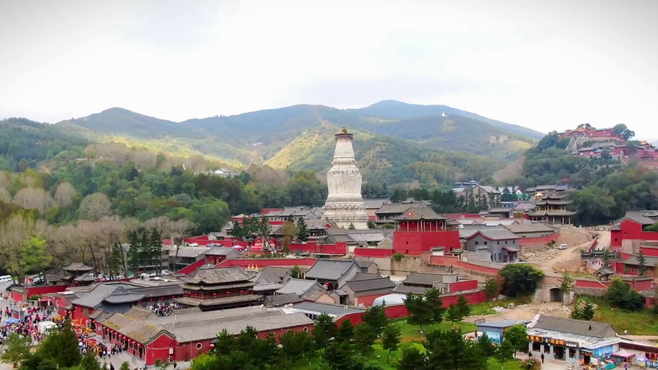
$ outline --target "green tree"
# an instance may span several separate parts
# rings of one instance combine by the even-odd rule
[[[313,338],[316,344],[317,348],[325,348],[330,339],[335,336],[337,330],[336,325],[332,317],[324,313],[317,318],[313,331]]]
[[[63,326],[62,330],[54,332],[45,338],[41,344],[38,352],[45,358],[53,359],[60,368],[68,368],[79,365],[81,360],[81,355],[78,346],[78,341],[76,333],[72,328],[70,322],[66,321]]]
[[[288,331],[279,337],[279,342],[281,346],[281,354],[285,359],[289,360],[294,363],[298,361],[303,356],[303,352],[304,348],[298,345],[298,335],[293,331]]]
[[[605,267],[610,268],[611,264],[610,265],[612,254],[607,247],[603,252],[602,259],[602,263],[604,268]]]
[[[499,271],[500,276],[503,278],[503,290],[507,296],[514,297],[526,295],[533,293],[536,289],[539,281],[544,275],[543,271],[538,270],[531,266],[526,264],[509,264]]]
[[[646,257],[644,254],[642,250],[641,249],[637,257],[638,263],[638,274],[639,276],[643,276],[646,274],[647,266],[646,267],[647,262]]]
[[[291,269],[290,276],[295,279],[300,279],[302,275],[302,271],[300,267],[299,266],[295,266]]]
[[[388,351],[388,362],[390,362],[391,352],[397,350],[400,344],[401,329],[397,326],[391,323],[389,323],[384,329],[382,334],[381,343],[383,349]]]
[[[494,356],[496,347],[495,348],[493,344],[489,337],[488,337],[485,332],[479,339],[478,344],[481,350],[485,357],[489,358]]]
[[[324,359],[329,365],[332,369],[337,370],[351,369],[353,363],[352,358],[352,350],[349,344],[344,342],[339,343],[333,342],[326,346],[324,354]]]
[[[560,289],[561,289],[562,294],[568,294],[573,291],[574,283],[573,279],[565,272],[564,272],[562,276]]]
[[[271,234],[271,227],[266,217],[260,217],[260,221],[258,222],[257,231],[258,236],[263,240],[264,246],[265,249],[269,249],[269,237]]]
[[[351,321],[347,319],[343,320],[341,324],[338,328],[336,336],[336,340],[342,342],[347,342],[349,343],[352,339],[354,335],[354,327]]]
[[[462,318],[470,315],[471,311],[471,309],[466,298],[462,295],[458,296],[457,306],[461,312]]]
[[[349,230],[355,230],[355,225],[354,227],[353,223],[350,223],[350,225],[348,227]]]
[[[131,368],[130,369],[130,364],[127,362],[123,362],[120,367],[119,370],[130,370]]]
[[[453,323],[453,324],[462,320],[464,316],[463,316],[462,312],[459,307],[455,304],[451,304],[448,308],[447,313],[447,319]]]
[[[630,311],[640,311],[644,305],[644,299],[641,294],[633,289],[625,282],[619,279],[613,279],[610,284],[603,298],[613,307]]]
[[[371,306],[363,313],[362,317],[362,321],[369,325],[375,333],[377,337],[380,336],[385,327],[388,325],[389,321],[385,311],[385,306],[381,305],[377,306]]]
[[[371,353],[373,350],[372,346],[377,338],[377,335],[373,329],[366,322],[362,322],[355,326],[353,340],[354,344],[358,351],[363,354]]]
[[[370,220],[369,220],[367,224],[368,228],[371,229],[376,229],[377,227],[376,223],[374,221]]]
[[[85,353],[85,354],[82,358],[80,365],[81,369],[84,370],[101,370],[101,366],[94,351],[89,351]]]
[[[298,231],[297,238],[301,243],[306,242],[308,241],[309,231],[305,221],[301,216],[299,219],[298,217],[297,224],[296,224]]]
[[[14,365],[16,367],[27,358],[30,352],[30,337],[22,337],[15,333],[9,335],[6,340],[5,344],[6,348],[4,352],[0,358],[2,362]]]
[[[403,348],[400,358],[397,364],[397,370],[428,370],[432,369],[427,362],[427,358],[425,354],[421,353],[420,349],[415,346],[408,346]]]
[[[495,359],[501,364],[501,369],[504,369],[504,364],[512,360],[514,356],[515,349],[512,343],[506,339],[501,343],[501,345],[497,347],[494,355]]]
[[[500,294],[501,284],[499,280],[500,279],[495,278],[494,279],[490,279],[486,281],[484,288],[485,296],[487,300],[491,300],[496,297]]]
[[[590,302],[586,300],[579,300],[574,304],[574,308],[570,316],[574,319],[585,320],[590,321],[594,319],[595,313],[594,305]]]
[[[114,277],[122,273],[126,275],[125,267],[124,254],[121,244],[117,240],[112,246],[108,262],[108,266],[110,273],[110,275]]]
[[[505,332],[504,337],[504,342],[509,342],[512,346],[515,351],[527,352],[529,343],[529,339],[527,337],[527,329],[525,325],[521,324],[518,324],[511,327]]]

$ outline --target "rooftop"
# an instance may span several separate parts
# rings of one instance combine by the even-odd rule
[[[583,320],[579,320],[543,315],[539,315],[535,323],[530,325],[534,329],[541,329],[583,336],[602,338],[615,337],[616,333],[610,324]]]
[[[555,232],[555,229],[551,227],[544,224],[538,223],[533,224],[519,224],[505,225],[505,228],[509,229],[511,232],[516,233],[543,232]]]
[[[310,290],[315,286],[319,287],[319,288],[323,289],[316,280],[312,280],[294,279],[290,279],[283,287],[276,291],[277,294],[288,294],[293,293],[298,295],[302,295]]]
[[[291,311],[295,312],[299,312],[317,315],[321,315],[323,313],[333,316],[341,316],[346,314],[357,313],[361,313],[365,312],[365,309],[347,306],[328,304],[313,302],[301,302],[292,306]]]
[[[520,238],[517,235],[506,229],[481,229],[475,233],[465,238],[470,239],[474,237],[479,234],[488,239],[493,241],[500,240],[511,240]]]
[[[175,247],[169,251],[169,257],[173,257],[177,256],[183,258],[195,258],[202,255],[211,248],[205,247],[179,247],[177,252]]]
[[[479,324],[478,323],[478,327],[500,328],[507,328],[516,325],[521,324],[526,325],[532,321],[507,320],[500,320],[498,321],[486,322]]]
[[[206,251],[204,255],[211,256],[225,256],[234,255],[238,256],[241,254],[234,249],[235,248],[225,247],[212,247]]]
[[[338,280],[347,273],[352,267],[359,267],[354,260],[333,260],[319,259],[305,274],[306,279],[333,280]]]
[[[396,285],[392,280],[391,282],[390,277],[380,277],[380,278],[364,280],[352,280],[346,283],[343,289],[348,288],[355,293],[363,294],[371,292],[373,294],[383,292],[390,292]]]
[[[421,285],[425,285],[431,288],[435,282],[443,282],[443,276],[450,275],[455,275],[447,273],[443,274],[439,274],[417,273],[410,273],[407,277],[403,282],[403,284]]]
[[[222,284],[238,282],[245,282],[250,280],[253,276],[244,272],[240,267],[234,266],[234,267],[200,269],[198,269],[189,277],[181,278],[182,282],[193,284]]]

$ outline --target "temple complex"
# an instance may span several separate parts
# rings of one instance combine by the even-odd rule
[[[550,192],[545,194],[537,193],[533,202],[536,209],[527,213],[531,220],[544,223],[551,225],[571,225],[571,217],[575,215],[577,212],[568,211],[567,207],[572,201],[565,200],[566,194],[559,194],[555,192]]]
[[[324,208],[324,218],[334,223],[338,226],[346,229],[351,228],[358,230],[364,230],[368,229],[367,223],[369,219],[366,210],[365,204],[361,194],[362,177],[360,172],[356,165],[356,161],[352,144],[353,140],[353,134],[347,132],[347,128],[343,128],[341,132],[335,135],[336,145],[331,169],[327,173],[328,196]]]
[[[253,280],[254,276],[245,272],[239,267],[229,267],[227,268],[203,268],[196,270],[191,276],[180,279],[185,283],[182,286],[184,293],[184,297],[175,299],[177,302],[187,307],[198,307],[203,311],[249,306],[259,304],[262,299],[262,295],[254,294],[253,287],[257,284]]]

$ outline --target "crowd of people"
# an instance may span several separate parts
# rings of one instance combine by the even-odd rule
[[[39,307],[34,300],[11,308],[7,307],[2,313],[3,319],[0,328],[0,345],[4,345],[8,336],[15,333],[23,337],[30,337],[33,342],[39,342],[46,334],[39,330],[39,323],[48,319],[54,312],[52,307]],[[19,318],[14,317],[14,312],[18,313]]]

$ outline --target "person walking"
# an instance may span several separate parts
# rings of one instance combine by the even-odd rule
[[[542,362],[543,365],[544,363],[544,359],[545,357],[543,353],[542,353],[540,357]]]

